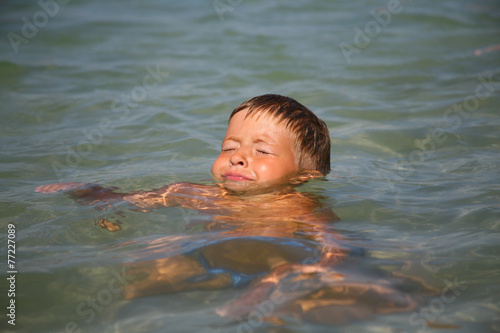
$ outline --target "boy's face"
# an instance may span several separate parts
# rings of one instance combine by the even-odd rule
[[[229,190],[238,192],[261,191],[269,187],[276,185],[286,184],[289,178],[299,171],[298,162],[291,135],[283,124],[279,124],[276,119],[265,114],[255,114],[245,119],[246,113],[244,109],[234,115],[230,121],[225,137],[222,143],[222,151],[212,166],[212,173],[215,179],[219,181]]]

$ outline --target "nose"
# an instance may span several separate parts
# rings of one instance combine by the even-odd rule
[[[248,165],[247,157],[245,155],[244,151],[240,150],[242,149],[237,149],[231,156],[229,160],[231,166],[236,166],[247,167]]]

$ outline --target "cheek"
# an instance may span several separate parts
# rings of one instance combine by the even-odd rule
[[[225,163],[224,164],[224,159],[220,154],[214,162],[212,168],[212,175],[217,177],[218,176],[220,175],[221,171],[221,169]]]
[[[258,163],[254,163],[253,168],[255,172],[259,174],[261,178],[270,179],[274,178],[279,174],[280,170],[273,165],[273,163],[268,163],[256,162]]]
[[[259,174],[263,177],[269,180],[281,178],[290,174],[297,171],[295,164],[291,160],[286,162],[262,163],[255,167],[255,170],[258,170]]]

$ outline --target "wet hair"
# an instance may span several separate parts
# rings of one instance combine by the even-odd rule
[[[329,131],[326,124],[320,119],[309,109],[292,98],[275,94],[268,94],[254,97],[246,101],[233,110],[230,116],[229,121],[237,113],[241,111],[246,111],[245,118],[254,115],[266,114],[275,118],[284,123],[289,130],[291,131],[297,153],[298,160],[301,171],[307,170],[312,171],[319,171],[326,175],[330,170],[330,140]]]

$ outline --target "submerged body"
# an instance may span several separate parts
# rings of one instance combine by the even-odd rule
[[[145,192],[118,193],[111,189],[79,183],[61,183],[60,187],[65,189],[72,198],[83,204],[97,205],[105,203],[111,207],[114,202],[125,201],[131,204],[131,208],[146,212],[152,209],[177,206],[195,210],[201,215],[196,215],[191,223],[202,226],[202,233],[174,235],[149,239],[142,245],[140,253],[132,254],[125,266],[128,274],[137,278],[125,288],[125,298],[129,299],[196,290],[211,290],[225,288],[245,288],[241,296],[216,309],[218,315],[229,318],[245,318],[255,312],[257,305],[264,304],[273,310],[266,314],[266,320],[275,323],[285,318],[293,318],[328,325],[345,323],[354,320],[367,319],[375,315],[415,309],[420,300],[400,289],[399,285],[411,282],[400,278],[374,275],[353,269],[350,254],[352,246],[335,231],[335,222],[340,219],[329,207],[325,207],[318,196],[293,190],[275,191],[247,196],[236,194],[219,185],[203,185],[188,183],[177,183],[156,190]],[[414,289],[418,293],[428,294],[433,291],[419,282]],[[42,192],[52,191],[56,188],[48,186],[37,189]],[[127,241],[124,246],[132,244]]]

